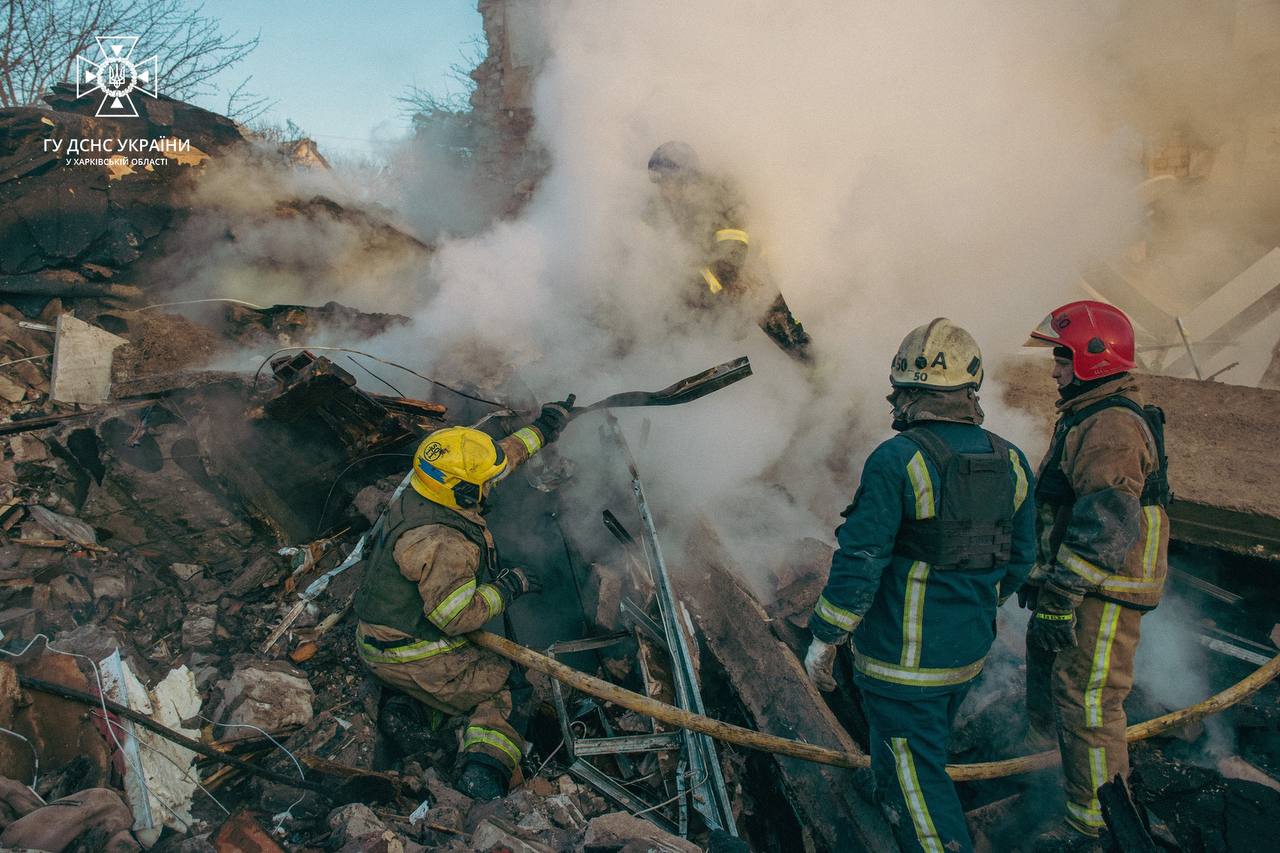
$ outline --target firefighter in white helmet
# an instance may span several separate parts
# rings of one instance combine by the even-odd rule
[[[945,769],[951,724],[995,637],[996,607],[1022,584],[1036,556],[1030,468],[1021,450],[980,426],[984,418],[977,396],[984,374],[981,352],[969,333],[942,317],[909,332],[894,356],[890,373],[893,427],[900,434],[880,444],[866,461],[857,491],[836,534],[838,544],[826,586],[809,621],[813,639],[804,664],[818,689],[835,689],[833,665],[839,646],[852,636],[854,684],[860,689],[870,729],[871,758],[879,798],[903,850],[972,851],[960,802]]]

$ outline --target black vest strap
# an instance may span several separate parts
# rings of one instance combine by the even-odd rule
[[[1173,496],[1168,482],[1168,464],[1164,441],[1165,416],[1162,409],[1153,405],[1142,406],[1124,395],[1111,395],[1076,411],[1064,414],[1057,423],[1048,455],[1037,482],[1035,496],[1038,503],[1061,507],[1073,505],[1076,498],[1074,489],[1061,466],[1066,436],[1070,430],[1098,412],[1114,407],[1126,408],[1144,420],[1153,439],[1157,462],[1157,468],[1146,478],[1140,500],[1143,506],[1167,506]]]

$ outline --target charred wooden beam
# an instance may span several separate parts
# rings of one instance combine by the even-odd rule
[[[754,728],[848,752],[861,752],[808,679],[800,661],[771,630],[769,617],[754,596],[739,584],[725,567],[729,564],[709,527],[696,536],[699,551],[697,567],[675,581],[684,601],[689,604],[710,653],[724,669]],[[816,849],[890,851],[899,850],[885,819],[873,801],[870,770],[848,770],[771,755],[783,790],[802,828],[812,835]]]

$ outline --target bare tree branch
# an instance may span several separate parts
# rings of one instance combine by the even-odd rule
[[[3,0],[6,29],[0,36],[0,106],[8,107],[34,103],[56,83],[69,80],[76,71],[76,56],[83,54],[94,57],[95,36],[138,35],[135,59],[140,60],[156,54],[160,64],[159,85],[162,93],[182,100],[211,90],[210,79],[241,61],[258,46],[258,38],[223,32],[217,19],[204,14],[203,6],[191,7],[183,0]]]

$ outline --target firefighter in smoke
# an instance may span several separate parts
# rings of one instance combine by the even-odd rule
[[[648,162],[649,177],[659,188],[664,207],[684,235],[694,243],[702,263],[686,297],[689,307],[706,309],[716,307],[730,301],[754,303],[759,294],[753,293],[762,274],[759,262],[748,264],[750,238],[743,226],[741,205],[725,182],[700,171],[696,152],[685,142],[669,141],[658,147]],[[811,363],[809,335],[791,313],[781,293],[776,293],[756,323],[785,352],[805,364]]]
[[[354,606],[358,620],[356,645],[361,658],[377,679],[434,710],[433,718],[468,715],[461,746],[462,768],[458,788],[474,798],[491,799],[506,793],[523,754],[524,708],[513,708],[508,661],[470,644],[463,635],[480,627],[509,607],[520,596],[542,590],[537,574],[525,568],[500,568],[497,551],[482,515],[491,490],[521,464],[556,439],[566,423],[574,398],[545,406],[531,424],[498,441],[476,428],[452,427],[430,433],[416,450],[410,488],[388,509],[382,532],[374,544]]]
[[[900,434],[880,444],[866,460],[857,492],[836,534],[838,542],[828,581],[809,621],[813,637],[804,665],[818,689],[835,690],[833,666],[838,646],[853,634],[854,675],[870,727],[871,760],[879,800],[903,850],[953,851],[973,849],[958,796],[945,770],[951,724],[995,637],[996,608],[1023,583],[1035,556],[1031,471],[1021,450],[980,426],[984,417],[976,395],[984,377],[981,353],[970,333],[941,317],[910,332],[899,347],[891,367],[893,426]]]
[[[1054,347],[1052,375],[1059,388],[1059,418],[1049,451],[1041,464],[1035,496],[1039,531],[1039,560],[1018,600],[1033,611],[1027,634],[1027,705],[1033,736],[1058,736],[1066,787],[1066,823],[1042,837],[1037,850],[1093,850],[1103,821],[1096,788],[1129,769],[1123,703],[1131,688],[1141,616],[1159,603],[1166,575],[1169,521],[1165,508],[1170,497],[1163,443],[1163,412],[1145,403],[1138,383],[1129,371],[1135,364],[1134,333],[1129,319],[1117,308],[1097,301],[1078,301],[1055,309],[1032,334],[1028,345]]]

